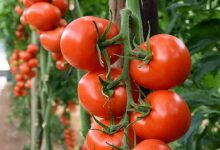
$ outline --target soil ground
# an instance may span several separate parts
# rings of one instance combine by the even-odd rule
[[[16,128],[16,124],[18,124],[18,121],[13,121],[13,124],[9,123],[8,118],[8,116],[10,112],[10,101],[9,96],[11,89],[11,88],[10,84],[6,82],[5,78],[1,78],[0,76],[0,149],[3,150],[22,150],[25,144],[27,143],[28,139],[26,135],[21,131]]]

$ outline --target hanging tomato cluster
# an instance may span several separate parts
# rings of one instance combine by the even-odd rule
[[[54,53],[56,55],[60,55],[60,58],[55,60],[56,62],[57,69],[63,71],[68,69],[69,68],[69,64],[61,57],[62,55],[60,49],[60,39],[65,26],[67,25],[67,22],[61,17],[65,15],[65,14],[68,9],[68,5],[67,0],[51,0],[53,1],[45,0],[23,0],[23,5],[24,3],[25,8],[20,19],[23,24],[28,24],[37,31],[38,34],[40,39],[40,42],[43,48],[50,52]]]
[[[32,78],[36,76],[36,69],[38,66],[38,60],[36,57],[38,51],[38,47],[37,46],[33,44],[29,44],[26,50],[25,51],[17,50],[19,49],[14,50],[14,51],[10,57],[9,61],[10,69],[11,73],[14,75],[16,82],[15,86],[14,87],[14,95],[18,97],[21,96],[26,96],[27,94],[27,89],[30,89],[31,87],[31,82]]]

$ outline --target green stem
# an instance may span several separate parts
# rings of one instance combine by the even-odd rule
[[[75,7],[78,15],[78,17],[82,17],[83,15],[83,13],[78,0],[74,0]]]
[[[142,23],[141,19],[140,6],[139,0],[127,0],[126,3],[126,8],[130,9],[132,11],[132,15],[131,17],[132,23],[131,21],[132,25],[132,33],[133,31],[135,35],[134,35],[136,43],[139,44],[144,42],[143,29]]]
[[[80,110],[81,124],[81,132],[84,138],[85,137],[86,137],[87,134],[90,128],[90,116],[87,111],[83,108],[81,104],[80,105]],[[82,74],[78,69],[77,72],[77,79],[79,83],[80,77],[81,79]]]

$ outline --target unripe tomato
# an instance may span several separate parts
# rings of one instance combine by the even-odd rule
[[[101,35],[103,35],[103,34],[107,27],[109,23],[109,20],[104,19],[91,16],[85,16],[87,17],[82,17],[75,20],[68,25],[67,26],[64,30],[63,34],[62,35],[60,44],[62,53],[64,57],[70,64],[78,69],[93,71],[102,69],[98,59],[98,53],[96,47],[96,45],[98,38],[95,26],[93,22],[94,21],[97,25]],[[112,64],[114,62],[119,58],[115,55],[120,55],[122,52],[123,47],[120,45],[112,45],[106,48],[109,55]],[[110,39],[115,36],[119,33],[118,27],[113,23],[107,35],[107,39]],[[105,63],[104,59],[103,57],[103,60]]]
[[[89,130],[89,131],[86,137],[86,142],[87,150],[116,150],[111,147],[111,146],[106,143],[108,142],[110,144],[115,145],[113,146],[120,147],[122,144],[122,139],[124,134],[122,129],[115,133],[110,135],[107,134],[102,132],[103,131],[96,131],[99,130],[103,130],[103,127],[102,127],[95,122],[91,124],[91,129],[98,129],[96,130]],[[110,121],[108,120],[100,120],[100,122],[107,126],[111,125],[110,124]],[[132,142],[133,140],[133,133],[129,131],[128,136],[129,140],[128,141]],[[116,122],[117,124],[117,121]]]
[[[59,23],[60,17],[61,19],[61,14],[59,9],[51,4],[44,2],[34,3],[29,9],[28,7],[27,13],[27,17],[28,23],[39,30],[45,31],[46,30],[50,30],[56,27]]]
[[[162,141],[154,139],[147,139],[149,140],[145,140],[138,144],[132,149],[134,150],[171,150],[171,149],[167,144]]]
[[[85,109],[96,116],[107,119],[111,118],[110,117],[110,113],[111,111],[114,117],[119,117],[123,115],[125,111],[127,100],[126,88],[124,84],[116,86],[114,89],[114,93],[113,94],[109,99],[102,94],[102,86],[100,82],[98,77],[100,76],[102,79],[106,81],[106,71],[98,71],[94,72],[89,72],[82,77],[79,82],[78,87],[78,94],[80,102]],[[122,71],[121,69],[113,69],[112,68],[111,73],[112,80],[116,79],[121,75]],[[132,91],[134,99],[137,99],[138,95],[138,93],[134,92],[137,90],[133,88],[134,91]]]
[[[32,68],[33,68],[37,67],[39,62],[38,63],[38,59],[34,58],[30,59],[28,62],[28,66]]]
[[[65,15],[66,12],[68,8],[68,4],[67,0],[52,0],[51,4],[52,4],[60,9],[62,16]]]
[[[183,99],[177,94],[175,92],[164,90],[158,90],[160,91],[155,91],[149,94],[144,100],[144,101],[148,101],[151,107],[151,110],[149,114],[145,117],[135,122],[133,125],[136,135],[143,139],[157,139],[168,143],[173,141],[183,136],[188,129],[190,125],[191,115],[190,116],[190,111],[187,105]],[[131,112],[131,122],[134,122],[140,115],[140,113],[135,112]]]
[[[63,55],[60,53],[51,53],[51,56],[53,60],[57,61],[63,59]]]
[[[60,41],[62,33],[63,33],[64,27],[60,27],[58,28],[57,28],[53,30],[42,32],[40,35],[40,41],[42,46],[47,50],[51,52],[61,52],[60,49]]]
[[[190,54],[187,48],[182,41],[175,37],[171,35],[165,34],[159,34],[150,38],[149,42],[150,44],[150,49],[152,52],[152,58],[148,64],[144,64],[144,62],[139,60],[132,60],[130,64],[130,73],[132,78],[140,85],[148,89],[156,90],[163,89],[168,89],[179,85],[183,83],[187,78],[190,72],[191,68],[191,61]],[[146,50],[146,43],[139,45],[142,49]]]

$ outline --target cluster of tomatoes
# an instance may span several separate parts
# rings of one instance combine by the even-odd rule
[[[63,71],[68,69],[69,65],[62,56],[60,49],[60,39],[64,29],[67,24],[67,22],[61,17],[65,15],[65,14],[68,9],[68,4],[67,0],[23,0],[23,3],[25,7],[25,9],[22,14],[20,19],[23,24],[28,24],[37,31],[37,32],[39,36],[40,42],[43,48],[50,52],[52,52],[52,55],[56,55],[54,60],[56,61],[56,65],[57,69]]]
[[[27,35],[26,33],[23,25],[19,24],[17,27],[17,29],[15,33],[16,37],[20,40],[22,40],[26,39]]]
[[[38,51],[38,47],[37,46],[33,44],[29,44],[26,50],[24,51],[23,51],[16,49],[14,51],[10,57],[9,61],[10,69],[11,73],[15,76],[16,82],[16,83],[14,87],[14,95],[18,97],[21,96],[26,96],[27,94],[27,89],[30,89],[31,87],[31,82],[32,78],[36,76],[36,69],[38,65],[38,60],[36,57]]]
[[[113,115],[115,119],[115,123],[120,122],[126,112],[129,114],[130,122],[130,127],[135,131],[129,130],[128,137],[132,142],[133,138],[132,132],[136,133],[139,144],[134,147],[135,150],[149,149],[161,147],[165,149],[170,149],[166,143],[168,143],[178,139],[187,131],[190,125],[190,110],[182,97],[170,89],[182,84],[187,78],[190,72],[191,66],[191,60],[189,52],[187,48],[182,41],[172,35],[164,34],[156,35],[150,38],[148,42],[145,42],[134,48],[133,52],[141,52],[145,57],[132,54],[130,55],[136,58],[130,61],[128,78],[131,82],[131,93],[135,104],[132,105],[132,112],[126,110],[126,106],[128,102],[126,87],[123,80],[118,84],[112,87],[107,78],[106,62],[102,54],[101,57],[102,65],[100,62],[97,45],[104,34],[110,22],[107,20],[95,17],[87,16],[76,19],[65,28],[60,41],[61,52],[66,60],[75,68],[88,71],[80,80],[78,86],[78,96],[83,107],[90,113],[102,119],[92,124],[91,128],[97,130],[90,130],[87,135],[86,140],[86,145],[88,150],[97,150],[112,149],[112,144],[116,147],[121,147],[124,129],[122,126],[117,132],[108,133],[103,126],[110,126],[110,116]],[[123,52],[123,45],[118,44],[108,45],[105,49],[109,57],[111,65],[113,64]],[[119,79],[123,72],[121,68],[111,68],[110,79],[113,82]],[[112,24],[105,38],[107,40],[112,38],[119,34],[119,30],[115,24]],[[150,94],[142,96],[140,101],[139,91],[139,87],[150,90]],[[144,59],[149,53],[148,60]],[[99,33],[97,35],[97,29]],[[105,90],[107,90],[107,96]]]

